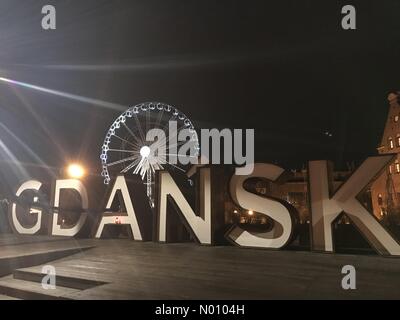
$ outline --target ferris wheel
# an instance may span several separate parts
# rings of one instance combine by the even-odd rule
[[[186,156],[198,158],[199,152],[199,146],[198,137],[194,127],[190,119],[183,113],[177,109],[169,105],[158,102],[146,102],[131,107],[117,117],[107,132],[103,143],[100,157],[102,166],[102,170],[101,174],[104,178],[104,183],[109,185],[111,178],[121,174],[139,174],[146,186],[146,191],[151,206],[154,207],[154,180],[156,170],[168,170],[171,174],[185,176],[189,168],[189,164],[182,164],[179,162],[170,161],[171,157],[177,157],[177,149],[182,145],[189,142],[193,147],[194,153]],[[160,139],[156,141],[146,141],[146,134],[153,129],[161,129],[166,135],[165,139]],[[177,136],[181,129],[186,129],[189,134],[185,141],[178,141]],[[169,126],[172,121],[176,124],[177,131],[169,132]],[[155,150],[165,150],[165,154],[160,154]],[[187,181],[192,185],[191,179]],[[174,140],[176,143],[169,143]]]

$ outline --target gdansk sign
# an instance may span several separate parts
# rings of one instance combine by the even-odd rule
[[[21,234],[34,234],[43,233],[43,226],[47,224],[49,235],[76,237],[83,229],[84,225],[92,223],[92,233],[85,234],[98,238],[102,237],[105,226],[116,223],[130,227],[133,239],[143,241],[169,242],[167,231],[171,210],[177,213],[187,230],[195,241],[202,245],[215,245],[221,235],[237,246],[248,248],[282,249],[294,240],[294,231],[297,223],[297,211],[292,205],[285,201],[252,193],[244,188],[244,182],[250,178],[260,178],[275,181],[284,173],[284,169],[272,164],[264,163],[256,163],[251,174],[247,175],[232,174],[227,191],[235,204],[246,210],[253,210],[274,220],[273,227],[265,232],[256,232],[244,230],[236,224],[228,230],[224,229],[223,208],[219,196],[224,191],[219,190],[218,177],[214,177],[214,169],[212,165],[197,168],[196,177],[196,193],[198,201],[195,209],[168,171],[161,170],[157,172],[155,205],[154,214],[148,203],[145,191],[137,187],[133,188],[129,179],[122,175],[116,177],[109,188],[104,207],[96,222],[88,218],[90,214],[88,192],[82,181],[72,179],[56,180],[53,185],[51,199],[52,213],[46,220],[41,207],[28,210],[16,199],[10,206],[9,216],[14,232]],[[393,155],[368,157],[334,193],[331,187],[332,183],[330,171],[331,167],[327,161],[310,161],[308,167],[308,189],[311,218],[310,228],[311,238],[311,251],[334,252],[332,226],[335,219],[344,212],[370,244],[379,254],[387,256],[400,256],[400,245],[395,239],[363,205],[357,200],[357,196],[378,176],[393,159]],[[59,223],[58,210],[60,202],[60,195],[62,189],[72,189],[80,195],[82,210],[76,224],[67,228],[63,227]],[[16,197],[20,197],[25,192],[34,192],[42,189],[42,181],[30,180],[22,184],[16,192]],[[125,213],[116,212],[111,209],[117,195],[124,201]],[[35,225],[27,226],[20,222],[21,212],[25,215],[35,215]]]

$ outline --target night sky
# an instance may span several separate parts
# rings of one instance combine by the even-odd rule
[[[346,161],[358,162],[367,156],[375,154],[384,126],[388,107],[387,96],[390,92],[400,90],[400,1],[286,1],[209,1],[205,0],[113,1],[0,0],[0,76],[38,86],[113,103],[126,107],[147,101],[163,101],[184,111],[197,128],[256,128],[256,160],[276,162],[287,168],[300,168],[309,159],[331,159],[340,167],[346,167]],[[28,163],[37,162],[34,153],[50,166],[60,167],[70,159],[83,161],[100,172],[99,152],[107,128],[121,112],[31,89],[0,82],[0,135],[2,143],[1,170],[6,170],[16,160]],[[57,30],[45,31],[41,29],[41,7],[46,4],[54,4],[57,11]],[[357,12],[357,30],[342,30],[341,25],[341,7],[346,4],[355,5]],[[4,144],[14,156],[14,160],[4,152]],[[332,138],[325,135],[325,131],[332,132]],[[21,145],[25,143],[31,151]]]

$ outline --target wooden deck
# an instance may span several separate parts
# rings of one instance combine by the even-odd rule
[[[191,243],[171,244],[160,244],[149,242],[138,242],[127,240],[101,240],[90,239],[82,240],[42,241],[41,248],[48,247],[49,252],[74,246],[88,249],[45,263],[55,266],[57,274],[57,290],[46,290],[41,287],[42,263],[28,267],[18,267],[10,274],[0,279],[0,294],[23,299],[205,299],[331,299],[335,298],[346,299],[372,298],[377,299],[400,298],[400,259],[369,256],[320,254],[302,251],[269,251],[253,249],[241,249],[233,247],[211,247],[199,246]],[[347,264],[354,265],[357,271],[357,290],[346,290],[341,289],[341,267]],[[24,252],[25,244],[19,244],[12,247],[19,247],[19,254]],[[0,257],[2,250],[11,250],[8,244],[0,247]],[[34,250],[31,243],[28,251]]]

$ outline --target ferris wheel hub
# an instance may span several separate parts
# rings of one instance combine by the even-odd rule
[[[146,158],[149,157],[151,151],[149,147],[147,146],[143,146],[142,148],[141,146],[140,152],[140,156],[141,154],[142,158]]]

